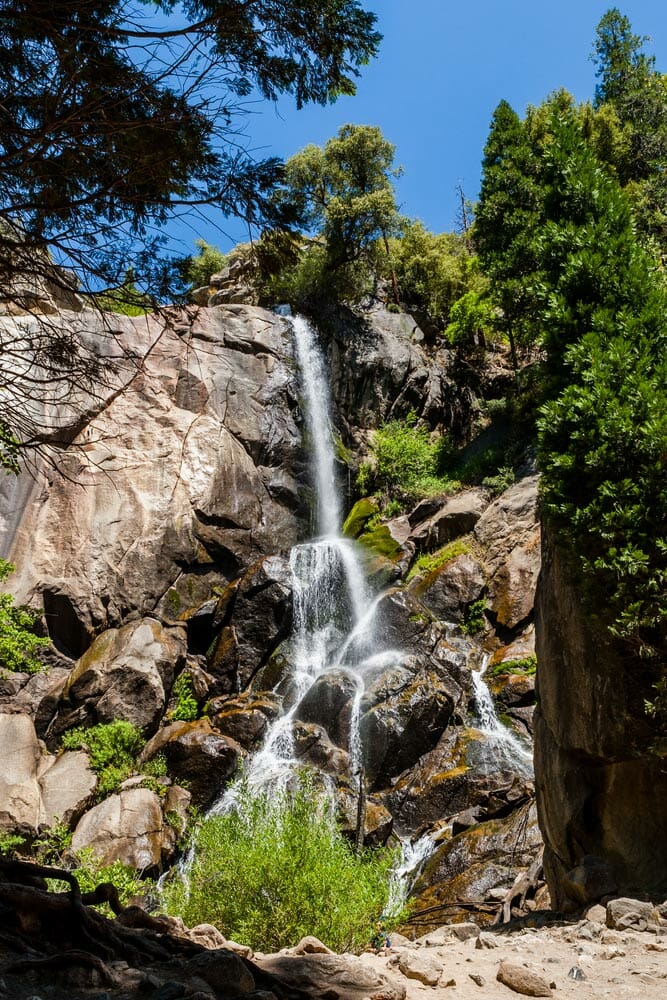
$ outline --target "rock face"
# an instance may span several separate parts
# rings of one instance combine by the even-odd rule
[[[581,863],[587,854],[600,858],[608,865],[620,894],[664,898],[667,893],[667,856],[655,846],[662,842],[667,824],[667,773],[659,756],[637,754],[633,742],[641,732],[643,710],[637,705],[638,685],[617,650],[595,627],[583,609],[560,554],[547,537],[537,603],[538,708],[535,723],[535,751],[537,799],[545,843],[545,869],[555,907],[572,904],[566,892],[565,874]]]
[[[155,610],[174,619],[209,596],[211,583],[225,583],[256,558],[290,546],[297,539],[300,504],[294,472],[301,442],[296,422],[297,395],[286,321],[264,310],[240,304],[133,319],[113,316],[111,329],[103,330],[97,317],[86,312],[61,318],[90,340],[99,337],[99,353],[125,353],[108,381],[88,403],[89,419],[68,431],[73,443],[57,460],[68,478],[42,476],[31,487],[29,497],[5,495],[2,549],[19,567],[11,583],[20,599],[44,608],[53,640],[71,656],[80,656],[100,630],[121,625],[130,613],[142,616]],[[22,498],[27,509],[19,520],[11,513]],[[67,426],[67,413],[53,417]],[[12,482],[3,481],[2,488],[11,492]],[[13,488],[24,490],[21,480]]]
[[[165,835],[169,843],[169,848],[173,847],[173,833],[166,827],[158,795],[146,788],[131,788],[109,797],[86,813],[77,825],[72,838],[72,850],[77,851],[88,847],[105,865],[117,860],[140,871],[153,870],[160,865],[165,844]]]

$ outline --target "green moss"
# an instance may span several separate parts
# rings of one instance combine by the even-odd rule
[[[417,558],[411,567],[406,580],[409,580],[418,575],[434,573],[459,556],[470,552],[472,548],[469,538],[461,538],[452,541],[433,553],[424,553]]]
[[[380,525],[372,530],[364,533],[358,537],[358,541],[368,549],[377,554],[393,562],[399,561],[403,553],[402,549],[398,542],[394,539],[386,525]]]
[[[537,664],[536,656],[532,655],[527,657],[507,660],[495,665],[488,673],[490,677],[493,677],[505,674],[519,674],[529,676],[535,675]]]
[[[379,502],[373,497],[366,497],[358,501],[353,507],[344,523],[342,531],[344,537],[351,538],[358,538],[371,518],[377,516],[380,511]]]
[[[172,614],[176,615],[180,611],[181,603],[181,599],[180,595],[176,589],[172,587],[169,590],[167,594],[167,603]]]

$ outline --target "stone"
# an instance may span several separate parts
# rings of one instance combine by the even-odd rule
[[[650,903],[628,898],[621,897],[608,901],[606,908],[606,926],[611,929],[622,930],[628,928],[633,928],[639,930],[646,930],[649,925],[657,926],[660,919],[654,905]]]
[[[217,927],[210,924],[203,923],[194,926],[187,931],[187,935],[191,940],[205,948],[210,949],[219,949],[226,946],[226,940]]]
[[[480,934],[480,927],[473,923],[461,923],[449,925],[452,936],[461,941],[465,941],[478,938]]]
[[[479,950],[485,949],[489,950],[497,948],[499,945],[497,939],[491,934],[487,932],[481,931],[475,942],[475,948]]]
[[[60,714],[66,714],[69,707],[84,706],[88,718],[95,722],[107,723],[121,718],[150,733],[156,729],[165,707],[174,676],[185,662],[186,642],[185,630],[181,628],[165,628],[155,619],[147,618],[126,625],[118,629],[109,629],[97,637],[72,670],[64,689],[60,707]]]
[[[590,922],[597,925],[606,925],[606,908],[599,904],[594,904],[585,911],[585,917]]]
[[[40,824],[51,827],[58,821],[65,824],[70,828],[76,822],[90,802],[97,784],[97,776],[91,769],[88,755],[81,751],[67,751],[54,760],[50,767],[41,775],[39,782],[41,793]]]
[[[277,976],[282,981],[313,1000],[401,1000],[405,1000],[406,990],[402,984],[394,980],[390,980],[376,969],[368,966],[358,957],[351,955],[333,955],[313,954],[300,956],[284,954],[261,957],[256,955],[255,960],[261,970]]]
[[[407,950],[399,954],[398,967],[403,975],[409,979],[415,980],[427,986],[436,986],[443,972],[443,965],[422,952]]]
[[[0,714],[0,745],[2,749],[0,756],[0,829],[19,833],[36,834],[40,819],[41,798],[38,780],[43,763],[43,757],[32,720],[28,716],[20,715]]]
[[[332,950],[330,949],[314,936],[305,936],[291,949],[291,953],[295,955],[314,954],[333,954]]]
[[[429,610],[440,619],[446,621],[461,621],[468,606],[480,598],[486,582],[486,578],[481,563],[470,554],[464,553],[454,558],[435,570],[415,579],[411,585],[411,591],[416,594]]]
[[[190,959],[185,967],[188,975],[196,976],[201,979],[215,990],[215,994],[223,1000],[252,992],[255,988],[255,981],[252,974],[240,956],[225,948],[220,948],[207,951]]]
[[[446,500],[437,512],[428,519],[419,523],[409,537],[419,551],[433,551],[453,540],[471,532],[481,517],[488,504],[487,498],[483,491],[472,488]]]
[[[582,906],[592,903],[616,892],[617,888],[613,873],[609,865],[599,857],[588,855],[583,858],[582,863],[570,871],[564,874],[562,884],[562,891],[569,899]]]
[[[477,986],[481,987],[485,985],[486,981],[482,975],[474,973],[469,973],[469,977]]]
[[[144,788],[136,788],[113,794],[84,814],[75,829],[72,838],[72,851],[78,851],[84,848],[90,848],[95,856],[105,865],[118,861],[140,871],[154,870],[160,866],[166,839],[171,850],[171,831],[166,827],[159,798],[154,792]]]
[[[552,991],[548,982],[541,976],[527,967],[516,962],[505,960],[500,963],[496,979],[515,992],[525,996],[542,997],[552,997]]]
[[[194,803],[202,809],[210,806],[226,783],[235,772],[242,753],[241,747],[231,739],[222,735],[215,730],[207,718],[188,722],[175,722],[163,728],[145,745],[138,762],[143,763],[159,753],[163,753],[167,761],[169,773],[178,780],[187,784]]]

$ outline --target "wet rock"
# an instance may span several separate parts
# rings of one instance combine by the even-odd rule
[[[496,976],[497,980],[515,992],[525,996],[542,997],[552,997],[552,991],[548,982],[541,976],[526,966],[513,961],[504,960],[500,965]]]
[[[410,589],[435,616],[444,621],[460,622],[468,606],[480,598],[486,583],[485,575],[481,563],[470,554],[464,553],[449,561],[437,569],[413,581]]]
[[[185,782],[192,794],[194,804],[201,808],[209,807],[234,773],[243,750],[235,741],[216,732],[207,718],[191,722],[175,722],[161,729],[146,745],[139,758],[140,764],[163,752],[167,762],[170,774],[179,781]]]
[[[72,836],[72,851],[78,851],[84,848],[90,848],[95,856],[104,864],[110,864],[118,860],[124,864],[141,871],[151,870],[159,867],[165,850],[170,851],[173,846],[173,832],[165,823],[159,798],[154,792],[144,788],[132,788],[110,796],[87,812],[78,823]]]
[[[383,846],[388,840],[393,830],[393,817],[387,808],[374,795],[366,798],[366,805],[364,819],[364,847],[376,847]],[[347,785],[339,785],[336,794],[336,798],[338,818],[342,832],[352,839],[356,837],[358,805],[358,788]]]
[[[300,702],[296,710],[296,717],[305,723],[312,722],[325,727],[330,737],[341,746],[348,746],[351,702],[357,690],[358,682],[348,671],[336,670],[328,672],[317,679]]]
[[[349,775],[351,768],[349,754],[331,742],[324,727],[311,723],[303,723],[296,721],[293,727],[293,735],[295,744],[294,753],[298,760],[309,763],[324,773],[332,776]]]
[[[64,689],[59,712],[61,719],[65,720],[71,710],[84,709],[86,717],[92,721],[105,723],[123,719],[150,733],[155,730],[167,704],[167,697],[175,675],[185,662],[186,638],[183,628],[165,628],[156,620],[147,618],[124,626],[119,629],[109,629],[95,640],[73,669]]]

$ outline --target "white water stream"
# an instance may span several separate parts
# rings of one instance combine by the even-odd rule
[[[476,727],[487,737],[486,744],[489,755],[489,763],[494,769],[511,768],[525,775],[531,775],[533,770],[533,758],[531,748],[525,744],[508,728],[498,718],[493,699],[485,678],[489,657],[485,656],[479,669],[472,671],[472,678],[476,716]]]

